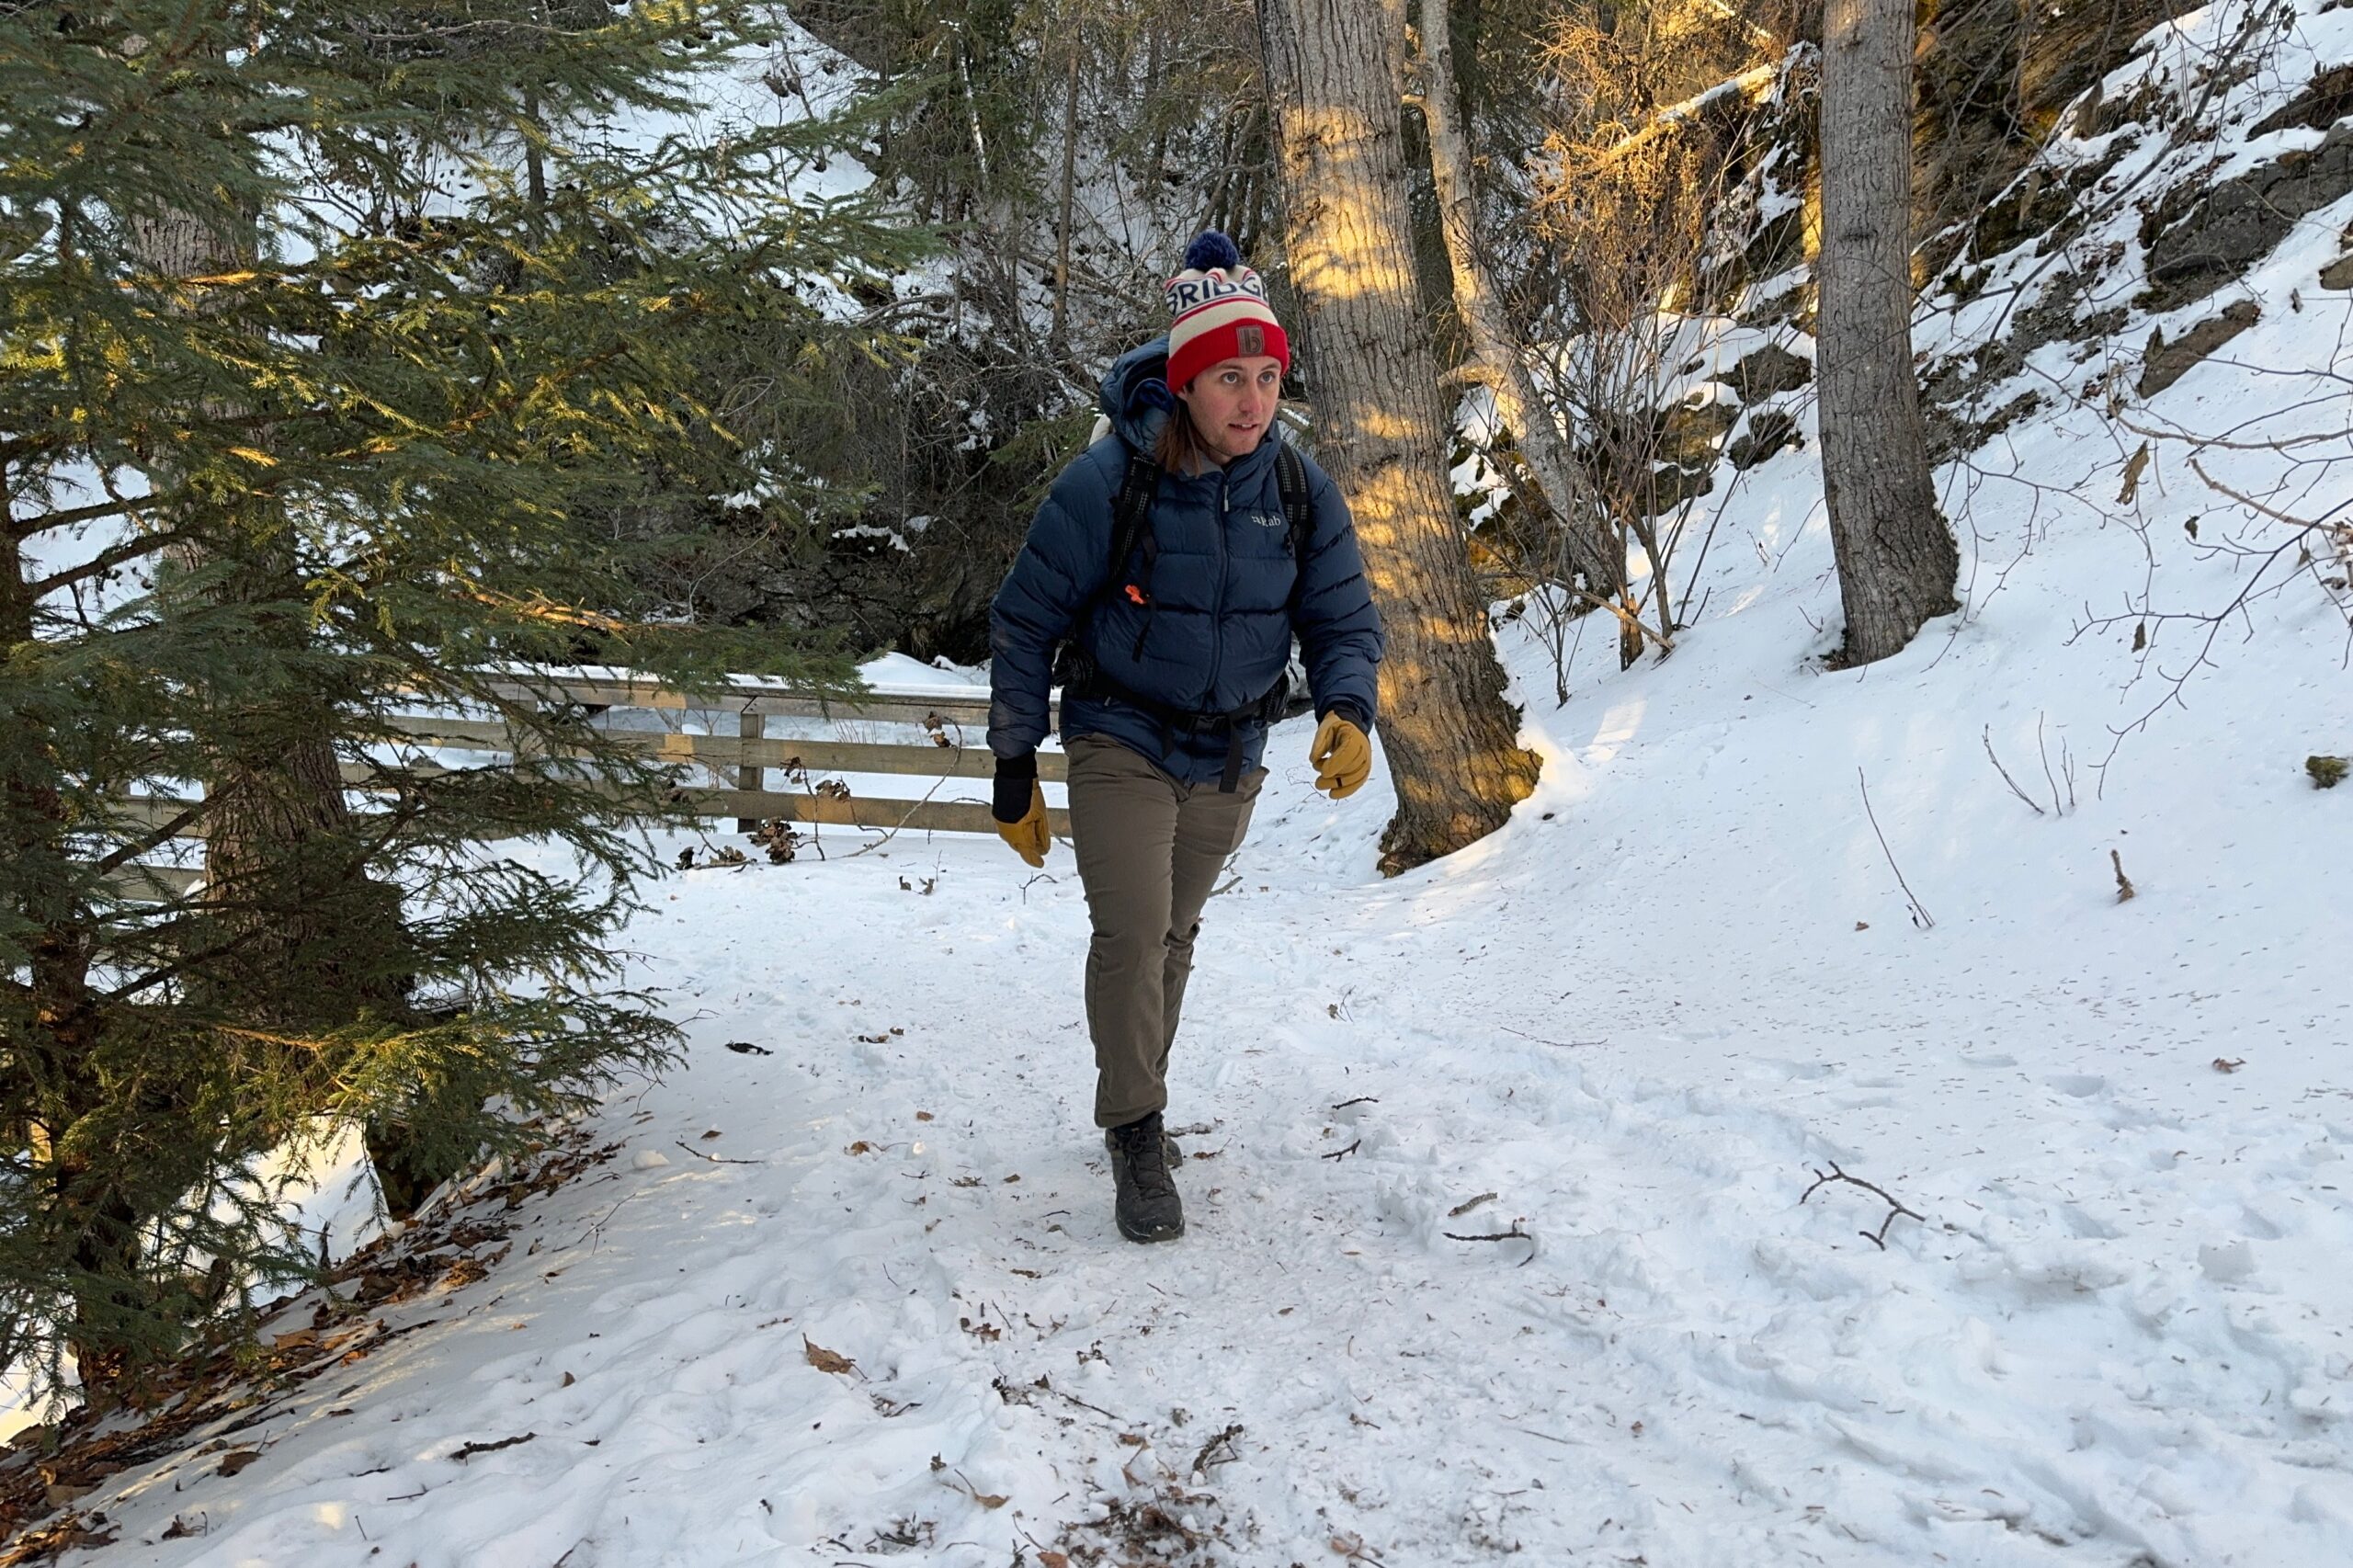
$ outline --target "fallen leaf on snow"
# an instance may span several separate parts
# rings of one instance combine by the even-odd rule
[[[259,1449],[249,1449],[232,1451],[224,1455],[216,1472],[223,1477],[233,1477],[261,1458]]]
[[[2245,1059],[2225,1059],[2219,1057],[2212,1062],[2212,1066],[2216,1071],[2226,1074],[2234,1073],[2245,1064]]]
[[[821,1371],[835,1374],[847,1374],[855,1371],[855,1361],[816,1345],[804,1335],[804,1353],[808,1364]]]

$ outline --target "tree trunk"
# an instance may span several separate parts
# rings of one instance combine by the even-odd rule
[[[1054,298],[1048,344],[1058,367],[1067,359],[1070,265],[1073,239],[1081,74],[1081,31],[1074,20],[1070,40],[1063,133],[1060,209],[1058,218]]]
[[[1572,568],[1583,576],[1591,601],[1609,605],[1620,618],[1620,667],[1638,658],[1644,638],[1628,587],[1623,540],[1595,523],[1591,487],[1537,388],[1522,343],[1486,267],[1477,238],[1475,196],[1468,142],[1459,121],[1447,0],[1420,0],[1420,34],[1425,71],[1421,106],[1429,141],[1433,176],[1457,308],[1473,348],[1481,379],[1493,393],[1498,421],[1513,437],[1523,463],[1565,540]]]
[[[1822,241],[1818,263],[1820,418],[1827,507],[1846,618],[1845,642],[1834,662],[1845,667],[1867,664],[1901,651],[1927,619],[1957,608],[1958,548],[1935,503],[1912,356],[1910,252],[1913,8],[1908,0],[1830,0],[1825,13],[1821,119]]]
[[[239,715],[207,715],[220,734],[204,790],[219,805],[208,815],[206,884],[225,906],[215,942],[234,943],[235,989],[256,1020],[297,1028],[335,1012],[348,1017],[366,997],[318,989],[335,968],[334,914],[354,903],[359,868],[347,863],[353,831],[335,749],[333,705],[318,693],[295,690],[268,717],[256,716],[254,745],[238,744]],[[225,601],[262,607],[260,635],[285,653],[297,653],[307,640],[293,561],[280,546],[246,539],[233,526],[216,547],[196,547],[180,557],[188,570],[216,571],[230,564],[211,592]],[[251,246],[236,216],[168,210],[132,218],[130,226],[138,257],[169,289],[171,279],[221,274],[251,263]],[[286,738],[285,701],[314,708],[313,719],[290,744]],[[168,466],[169,455],[157,455],[154,466]]]
[[[1416,294],[1402,146],[1404,0],[1257,0],[1266,77],[1273,105],[1290,275],[1316,370],[1317,451],[1349,503],[1389,639],[1381,672],[1381,733],[1399,802],[1383,841],[1382,869],[1393,873],[1456,850],[1500,826],[1534,785],[1538,759],[1521,748],[1447,481],[1449,441],[1431,343]]]

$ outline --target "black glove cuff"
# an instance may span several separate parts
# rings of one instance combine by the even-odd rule
[[[1372,724],[1371,718],[1354,702],[1343,699],[1326,704],[1319,717],[1336,715],[1352,723],[1360,731],[1370,735]]]
[[[997,756],[994,779],[992,814],[995,821],[1006,824],[1017,823],[1027,816],[1038,771],[1036,754],[1032,752],[1015,756]]]

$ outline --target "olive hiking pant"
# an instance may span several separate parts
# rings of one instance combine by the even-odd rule
[[[1093,929],[1086,970],[1085,1001],[1098,1071],[1095,1114],[1098,1127],[1122,1126],[1166,1107],[1165,1073],[1189,974],[1202,910],[1222,862],[1242,844],[1265,773],[1263,767],[1245,777],[1234,793],[1220,793],[1216,781],[1184,784],[1116,740],[1091,734],[1069,742],[1068,795],[1071,834]]]

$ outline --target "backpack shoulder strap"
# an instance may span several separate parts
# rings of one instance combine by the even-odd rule
[[[1135,585],[1121,585],[1115,580],[1142,537],[1149,554],[1156,554],[1155,541],[1148,532],[1149,513],[1156,495],[1161,471],[1156,461],[1140,452],[1131,451],[1113,508],[1112,546],[1103,596],[1110,597],[1132,590]]]
[[[1297,451],[1286,440],[1277,449],[1278,480],[1283,509],[1289,523],[1289,543],[1294,562],[1304,565],[1313,528],[1313,506],[1304,462]]]
[[[1102,587],[1081,607],[1068,638],[1074,642],[1081,640],[1097,609],[1105,600],[1129,594],[1137,585],[1118,581],[1120,573],[1142,535],[1150,554],[1149,513],[1156,494],[1161,469],[1151,458],[1131,450],[1128,455],[1122,479],[1112,504],[1109,555]]]

